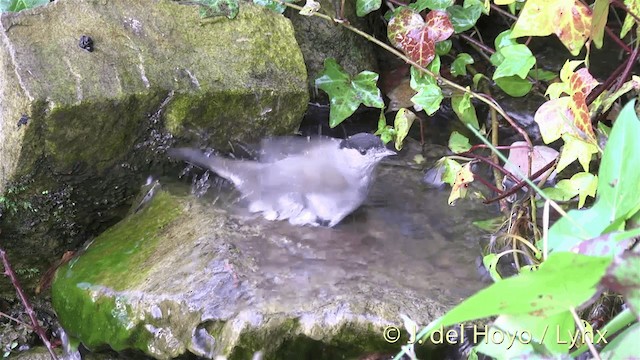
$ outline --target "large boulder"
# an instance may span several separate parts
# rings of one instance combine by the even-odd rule
[[[464,220],[470,207],[448,207],[445,192],[427,192],[419,188],[422,172],[394,167],[380,168],[380,177],[364,207],[334,228],[293,227],[286,222],[272,222],[248,216],[229,194],[212,190],[211,198],[195,198],[166,184],[145,207],[103,233],[88,246],[85,252],[58,270],[52,288],[53,305],[65,330],[92,350],[110,347],[115,350],[136,349],[156,358],[165,359],[189,352],[207,358],[225,354],[230,359],[249,359],[257,351],[262,351],[265,359],[334,359],[351,358],[368,351],[394,352],[408,339],[406,331],[396,343],[384,337],[385,326],[402,327],[401,312],[424,326],[479,288],[475,265],[478,231]]]
[[[47,5],[18,13],[3,13],[0,19],[0,231],[11,258],[53,259],[54,254],[74,245],[120,219],[131,199],[166,148],[177,140],[225,149],[230,140],[251,141],[268,134],[284,134],[296,129],[307,106],[308,98],[306,69],[289,20],[263,7],[243,3],[236,19],[200,19],[197,7],[166,0],[151,1],[145,0],[59,0]],[[83,35],[93,39],[93,52],[81,48],[78,43]]]

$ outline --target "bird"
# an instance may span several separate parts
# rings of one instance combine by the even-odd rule
[[[397,153],[386,148],[380,138],[370,133],[359,133],[344,139],[325,137],[274,137],[263,139],[259,147],[256,160],[233,159],[217,155],[207,156],[203,151],[192,148],[172,148],[167,151],[169,157],[187,162],[210,170],[233,183],[235,187],[248,202],[248,210],[253,213],[261,213],[266,220],[288,220],[290,224],[301,226],[322,226],[333,227],[362,205],[367,196],[374,177],[374,171],[381,160]]]

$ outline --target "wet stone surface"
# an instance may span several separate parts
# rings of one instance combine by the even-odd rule
[[[423,189],[420,183],[423,172],[399,166],[381,165],[377,180],[365,205],[334,228],[293,227],[288,222],[270,222],[247,212],[226,187],[212,186],[205,197],[197,198],[166,183],[149,205],[97,238],[82,255],[59,270],[53,286],[53,302],[62,324],[70,335],[78,338],[90,348],[137,349],[157,358],[169,358],[188,351],[207,358],[220,354],[240,359],[262,349],[266,358],[281,358],[292,351],[301,356],[317,349],[318,341],[324,348],[321,358],[332,359],[339,355],[360,354],[366,351],[397,350],[399,344],[387,344],[382,337],[382,329],[390,324],[402,328],[401,312],[424,326],[483,286],[476,272],[475,260],[479,253],[478,238],[482,233],[471,225],[469,219],[490,217],[486,208],[462,201],[452,208],[445,203],[449,192]]]

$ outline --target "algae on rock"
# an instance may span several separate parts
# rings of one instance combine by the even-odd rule
[[[0,112],[0,191],[5,197],[0,206],[0,228],[9,254],[20,265],[35,261],[40,270],[65,250],[76,246],[123,217],[129,202],[145,178],[156,169],[167,167],[164,149],[178,142],[226,149],[230,140],[252,141],[264,135],[290,133],[297,128],[308,102],[306,69],[289,20],[260,6],[243,3],[236,19],[199,19],[197,7],[182,5],[174,1],[116,0],[110,1],[80,0],[54,2],[34,9],[0,15]],[[77,45],[82,34],[94,40],[94,52],[87,52]],[[16,126],[20,118],[29,119]]]

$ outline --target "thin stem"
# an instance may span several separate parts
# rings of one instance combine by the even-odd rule
[[[583,336],[584,340],[585,340],[590,351],[594,359],[599,360],[601,359],[592,341],[588,336],[584,336],[585,333],[586,335],[586,330],[583,324],[574,307],[572,307],[574,306],[570,307],[570,311],[578,328]]]
[[[625,10],[627,14],[629,14],[635,19],[636,23],[640,23],[640,19],[637,15],[630,11],[630,9],[628,8],[622,3],[618,0],[611,0],[611,3],[616,6],[620,8]]]
[[[636,44],[633,51],[630,55],[624,70],[618,81],[618,83],[615,89],[613,90],[616,90],[620,88],[624,83],[629,76],[631,69],[637,58],[639,54],[639,48],[640,42],[636,42]]]
[[[499,6],[492,3],[491,4],[491,9],[503,15],[504,16],[509,18],[515,21],[518,19],[516,16],[510,13],[499,7]]]
[[[629,54],[632,52],[632,49],[617,36],[609,27],[605,26],[605,31],[609,37],[625,51]]]
[[[17,292],[19,298],[25,308],[25,310],[31,321],[35,333],[40,337],[50,354],[53,360],[57,360],[57,356],[53,350],[52,346],[43,329],[40,327],[35,315],[35,312],[31,306],[29,301],[20,284],[7,258],[6,253],[3,249],[0,249],[0,257],[5,269],[5,275],[9,278]]]
[[[496,51],[490,47],[479,41],[467,35],[463,34],[458,34],[458,36],[470,43],[476,46],[486,52],[490,54],[494,54]]]

